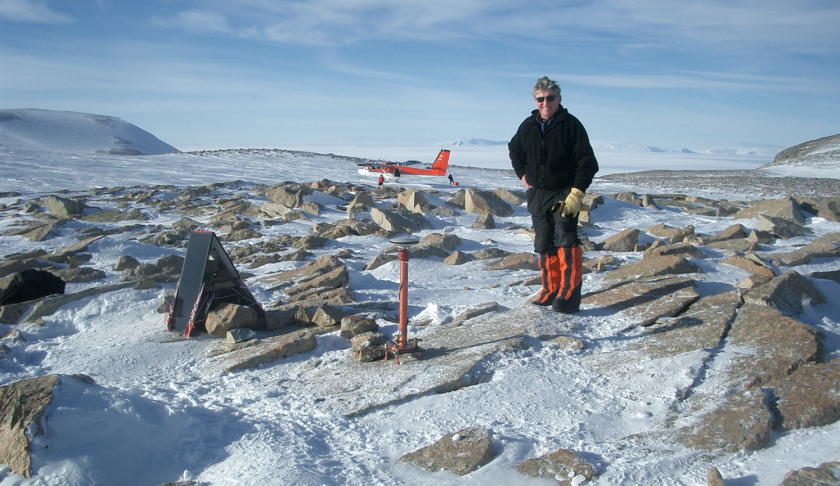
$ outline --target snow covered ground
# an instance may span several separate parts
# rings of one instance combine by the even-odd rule
[[[161,344],[165,334],[162,316],[155,311],[164,292],[175,287],[166,283],[163,289],[116,291],[65,305],[42,325],[14,325],[24,336],[0,362],[0,385],[50,373],[86,374],[97,381],[93,387],[67,380],[55,393],[44,430],[33,442],[33,478],[28,480],[0,469],[0,485],[158,484],[179,479],[214,485],[317,484],[449,485],[557,484],[518,475],[513,465],[561,447],[582,451],[601,474],[592,485],[705,485],[708,466],[716,465],[729,486],[776,486],[788,471],[837,459],[840,454],[840,423],[780,434],[763,450],[712,457],[690,450],[641,450],[620,445],[620,438],[655,428],[675,402],[674,391],[686,377],[642,368],[633,380],[621,382],[606,368],[586,365],[626,345],[616,332],[619,324],[596,312],[574,317],[575,336],[589,345],[581,355],[546,344],[485,364],[494,370],[490,381],[450,393],[428,395],[352,418],[323,414],[316,399],[291,393],[287,384],[314,366],[337,366],[348,357],[347,342],[333,333],[319,337],[315,351],[247,371],[209,375],[203,372],[207,337]],[[96,187],[172,184],[179,187],[241,180],[240,192],[256,184],[325,180],[364,183],[351,161],[325,156],[254,150],[136,156],[64,154],[0,148],[0,192],[18,191],[23,196],[0,198],[0,205],[64,190],[81,191]],[[452,268],[432,259],[411,261],[410,314],[443,322],[473,305],[496,300],[504,309],[519,307],[532,293],[504,284],[522,277],[516,272],[484,271],[478,261]],[[397,461],[399,456],[430,444],[446,434],[474,424],[491,429],[499,455],[493,462],[463,478],[447,472],[432,474]],[[645,169],[751,169],[772,160],[772,156],[665,153],[595,148],[605,173]],[[610,200],[591,214],[597,227],[586,232],[596,242],[627,228],[642,228],[659,223],[680,227],[693,224],[697,233],[713,234],[732,224],[734,220],[642,208]],[[316,257],[349,248],[363,259],[349,265],[351,287],[365,299],[395,301],[399,276],[395,261],[370,272],[363,265],[389,244],[384,238],[348,237],[314,251]],[[451,172],[462,187],[520,189],[520,181],[498,161],[499,146],[490,146],[462,158],[453,147]],[[507,230],[471,230],[474,215],[462,213],[454,217],[432,218],[435,231],[448,227],[462,239],[465,251],[493,245],[512,252],[532,251],[531,239]],[[115,234],[94,244],[90,266],[107,271],[109,279],[90,284],[68,284],[67,293],[119,280],[111,269],[119,256],[128,253],[147,263],[179,249],[152,247]],[[840,356],[840,303],[809,306],[799,319],[825,333],[826,360]],[[78,223],[67,223],[55,237],[37,244],[21,237],[0,237],[0,256],[42,248],[49,251],[74,242]],[[771,249],[785,252],[824,233],[840,231],[840,224],[809,216],[807,223],[814,235],[778,241]],[[329,207],[311,222],[296,222],[266,228],[266,239],[283,232],[306,235],[315,222],[343,219],[346,214]],[[732,285],[748,275],[740,269],[716,267],[697,289],[701,293]],[[411,154],[394,149],[357,153],[312,148],[316,151],[371,158],[432,160],[439,148]],[[454,193],[444,178],[403,178],[400,186]],[[531,224],[524,205],[507,218],[496,218],[497,227]],[[839,269],[839,261],[824,259],[797,270],[805,272]],[[181,215],[150,213],[150,224],[170,225]],[[251,279],[248,284],[263,304],[280,297],[262,289]],[[827,296],[840,295],[839,285],[821,280],[817,288]],[[598,288],[602,274],[585,275],[584,293]],[[288,262],[256,269],[256,274],[292,268],[302,263]],[[622,188],[595,182],[589,192],[615,192]],[[0,233],[15,221],[7,211],[0,222]],[[94,197],[88,202],[109,209],[116,203]],[[640,253],[616,255],[628,261],[638,261]],[[13,327],[0,324],[0,336]],[[731,199],[745,199],[745,194],[732,194]],[[747,228],[756,220],[741,220]]]

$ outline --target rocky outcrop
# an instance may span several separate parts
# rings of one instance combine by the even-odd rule
[[[483,427],[469,427],[443,437],[433,444],[400,457],[400,461],[407,462],[431,472],[447,470],[461,476],[468,474],[493,460],[497,454],[489,434]]]
[[[401,234],[411,234],[426,229],[431,229],[431,224],[420,214],[410,212],[406,210],[392,210],[375,208],[371,210],[371,216],[376,223],[383,229],[392,235]]]
[[[581,484],[599,475],[594,467],[576,455],[574,451],[566,449],[559,449],[555,451],[536,458],[529,459],[515,466],[516,470],[521,474],[536,478],[555,479],[560,486],[569,486]]]

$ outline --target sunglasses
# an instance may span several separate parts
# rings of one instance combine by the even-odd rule
[[[535,99],[537,103],[541,103],[545,101],[551,102],[555,101],[556,97],[557,96],[551,95],[544,97],[539,97],[535,98]]]

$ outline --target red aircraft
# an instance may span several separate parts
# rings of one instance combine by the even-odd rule
[[[422,169],[400,164],[385,162],[378,164],[369,164],[358,170],[359,174],[367,176],[376,176],[383,175],[388,180],[393,180],[397,175],[397,169],[400,175],[414,175],[437,176],[445,176],[447,170],[450,152],[449,150],[442,149],[430,169]]]

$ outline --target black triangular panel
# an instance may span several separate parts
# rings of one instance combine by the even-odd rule
[[[200,331],[204,331],[204,323],[208,312],[228,303],[254,307],[260,316],[264,316],[264,312],[243,281],[215,234],[208,231],[192,231],[190,235],[182,273],[166,319],[168,331],[181,332],[186,336],[191,336]]]

